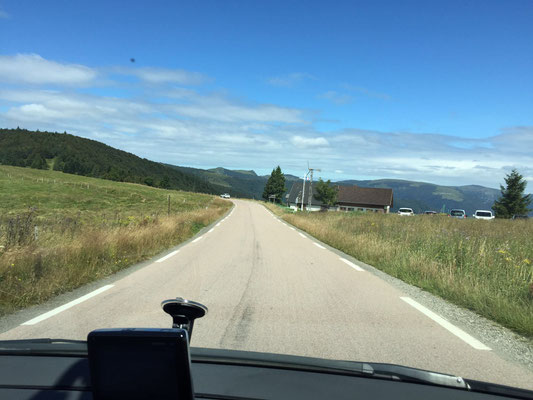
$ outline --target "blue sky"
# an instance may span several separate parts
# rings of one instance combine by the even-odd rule
[[[285,172],[302,175],[308,161],[323,169],[322,175],[333,180],[387,178],[420,180],[444,184],[479,184],[496,187],[514,166],[531,182],[533,178],[533,1],[370,1],[366,2],[216,1],[203,2],[67,1],[0,1],[0,126],[63,131],[98,140],[153,160],[188,166],[241,168],[266,173],[279,163]]]

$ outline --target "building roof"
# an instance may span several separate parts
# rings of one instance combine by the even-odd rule
[[[367,188],[356,186],[339,186],[339,189],[337,203],[344,203],[383,206],[393,206],[393,190],[389,188]]]
[[[383,207],[387,206],[393,207],[393,190],[386,188],[365,188],[357,186],[338,186],[338,190],[337,203],[358,205],[379,206]],[[302,181],[293,183],[287,199],[288,203],[301,203],[302,189]],[[321,206],[324,204],[315,198],[316,192],[316,181],[313,187],[313,193],[311,205],[316,206]],[[310,186],[308,181],[305,182],[305,196],[304,203],[307,204],[309,199],[309,192]]]
[[[304,182],[301,181],[293,183],[287,201],[290,203],[295,203],[300,204],[301,200],[303,183]],[[314,206],[321,206],[324,204],[315,198],[315,195],[317,195],[316,186],[316,181],[312,187],[313,193],[312,199],[310,204]],[[305,195],[304,204],[308,204],[309,197],[310,183],[309,181],[305,181]]]

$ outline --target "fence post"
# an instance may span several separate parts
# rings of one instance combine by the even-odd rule
[[[168,195],[168,208],[167,215],[170,216],[170,195]]]

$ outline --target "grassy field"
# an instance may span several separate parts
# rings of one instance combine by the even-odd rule
[[[440,216],[400,217],[396,215],[361,213],[290,213],[283,208],[269,204],[267,206],[290,223],[306,231],[320,240],[352,256],[408,283],[419,287],[495,321],[529,338],[533,339],[533,221],[494,220],[490,221],[469,219],[461,220]]]
[[[158,189],[136,184],[121,183],[72,175],[54,171],[46,171],[0,165],[0,315],[34,304],[92,281],[109,275],[132,264],[148,258],[187,239],[221,216],[231,207],[231,203],[209,195]],[[167,207],[170,195],[170,213]]]

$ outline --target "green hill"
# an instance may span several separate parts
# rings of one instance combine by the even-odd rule
[[[41,169],[51,169],[68,173],[116,181],[138,183],[157,187],[207,193],[217,193],[220,189],[209,184],[206,180],[166,166],[111,147],[99,142],[64,133],[36,132],[20,129],[0,129],[0,164]]]
[[[233,196],[260,199],[262,196],[264,188],[269,176],[259,176],[252,170],[231,170],[220,167],[206,170],[193,168],[167,165],[168,166],[189,174],[194,175],[209,182],[212,185],[221,189],[221,191],[230,193]],[[290,190],[291,184],[300,178],[287,174],[285,176],[287,189]]]

